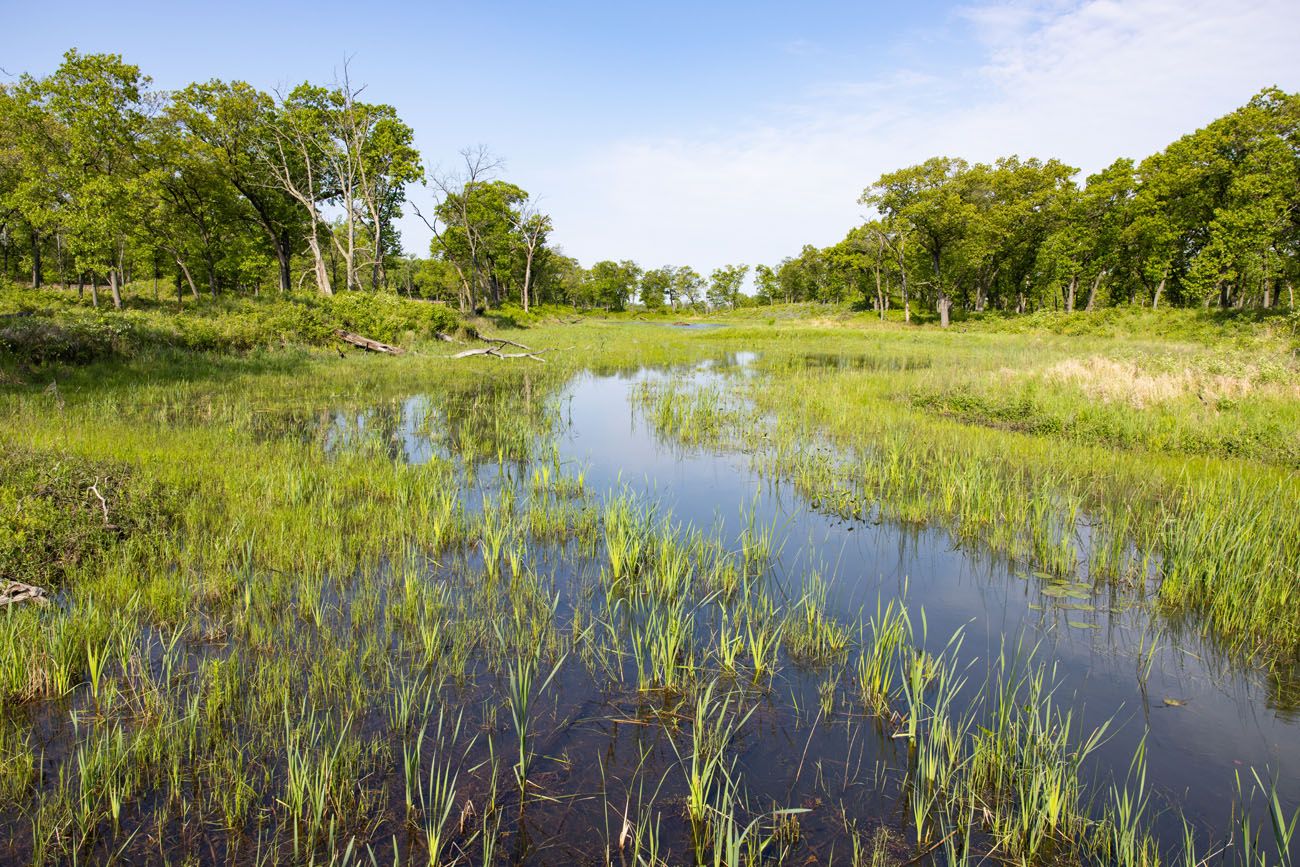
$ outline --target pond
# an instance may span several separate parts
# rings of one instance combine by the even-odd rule
[[[413,366],[423,380],[380,379],[337,393],[236,392],[127,408],[158,425],[160,442],[208,439],[244,458],[223,481],[253,492],[258,513],[215,532],[194,532],[63,600],[75,617],[50,622],[48,648],[22,664],[37,672],[56,653],[86,664],[41,694],[0,719],[0,756],[32,772],[0,774],[0,859],[7,862],[376,863],[664,864],[795,863],[1138,863],[1184,851],[1186,822],[1200,854],[1228,845],[1244,801],[1267,844],[1266,792],[1288,816],[1300,806],[1300,717],[1295,680],[1220,650],[1195,623],[1161,616],[1150,598],[1157,566],[1143,561],[1136,579],[1091,581],[1089,516],[1069,514],[1067,566],[1033,568],[936,521],[904,520],[852,484],[853,458],[816,433],[780,430],[757,401],[790,368],[841,377],[925,367],[915,350],[892,359],[723,351],[702,360],[643,367]],[[840,472],[821,486],[786,474],[791,447]],[[22,634],[31,611],[9,615],[2,637],[16,658]]]
[[[1185,816],[1205,841],[1222,838],[1238,797],[1238,774],[1250,781],[1250,768],[1278,782],[1277,794],[1288,811],[1300,804],[1300,733],[1294,685],[1233,661],[1198,639],[1196,630],[1159,622],[1138,591],[1128,593],[1083,582],[1064,583],[958,542],[942,528],[897,525],[873,515],[849,519],[815,507],[790,484],[763,471],[752,451],[686,446],[657,430],[637,402],[638,389],[659,383],[725,390],[755,375],[755,354],[742,352],[694,365],[602,375],[582,372],[547,401],[558,418],[553,445],[559,464],[581,474],[596,498],[634,496],[682,532],[694,528],[731,543],[756,525],[772,529],[774,555],[765,578],[786,607],[796,607],[814,581],[829,616],[845,624],[860,624],[891,599],[903,602],[914,624],[925,623],[925,645],[936,655],[961,634],[953,665],[966,681],[957,701],[968,709],[996,677],[1000,657],[1034,651],[1034,660],[1050,667],[1055,705],[1068,709],[1075,732],[1105,732],[1081,770],[1095,797],[1105,800],[1112,782],[1123,784],[1141,747],[1153,796],[1149,817],[1162,844],[1173,848],[1181,842]],[[758,716],[761,733],[735,751],[738,772],[752,800],[795,807],[837,800],[865,826],[900,812],[910,755],[887,733],[874,738],[853,733],[862,711],[839,701],[829,713],[818,713],[819,692],[829,680],[843,685],[845,665],[783,665]],[[416,394],[388,411],[383,433],[395,455],[413,463],[456,454],[428,433],[438,399]],[[626,753],[620,726],[607,723],[553,746],[567,753],[598,750],[608,757],[605,774],[623,773],[638,754]],[[558,706],[597,708],[610,700],[600,681],[572,675],[557,681]],[[567,606],[579,605],[579,576],[599,562],[575,568],[570,552],[559,552],[549,565]],[[331,419],[330,444],[356,437],[384,413],[375,411]],[[810,355],[802,363],[840,370],[869,366],[853,357]],[[490,490],[501,468],[493,463],[474,469],[472,490]],[[835,821],[820,816],[820,831],[829,841],[843,835]],[[819,809],[802,818],[804,835],[816,835]],[[899,370],[925,365],[925,358],[898,358]]]

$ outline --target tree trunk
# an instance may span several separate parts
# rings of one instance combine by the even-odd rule
[[[908,286],[906,269],[902,265],[902,258],[900,255],[900,268],[901,296],[904,313],[904,320],[905,324],[910,324],[910,299]]]
[[[1078,282],[1077,274],[1071,276],[1068,286],[1067,292],[1065,296],[1065,310],[1068,314],[1074,312],[1076,295]]]
[[[1098,272],[1091,284],[1087,301],[1085,307],[1086,312],[1091,312],[1095,310],[1096,297],[1100,284],[1106,272],[1103,270]]]
[[[92,306],[97,309],[98,307],[98,298],[97,275],[92,274],[91,279],[91,290]]]
[[[377,291],[382,283],[386,289],[388,284],[387,274],[383,261],[383,247],[384,223],[377,204],[375,186],[367,177],[363,169],[362,179],[363,199],[370,212],[374,227],[372,273],[372,289]]]
[[[34,289],[40,289],[43,283],[43,274],[40,244],[40,238],[38,232],[33,228],[30,234],[31,238],[32,258],[32,285]]]
[[[60,287],[67,289],[66,261],[62,241],[61,233],[55,232],[55,239],[56,258],[59,275]]]
[[[529,308],[529,294],[531,274],[532,258],[531,251],[526,258],[526,265],[521,294],[522,305],[524,312],[528,312]]]
[[[114,307],[118,310],[122,309],[122,300],[121,289],[118,270],[114,267],[110,267],[109,272],[109,285]]]
[[[881,321],[885,320],[885,315],[884,306],[882,298],[882,288],[880,268],[878,264],[874,272],[875,279],[876,299],[875,299]]]
[[[371,270],[372,291],[378,291],[383,280],[382,258],[379,249],[379,244],[376,242],[376,251]]]
[[[178,255],[175,260],[189,287],[193,298],[197,300],[199,296],[197,288],[190,271],[184,261]]]
[[[206,254],[206,259],[205,263],[206,267],[208,287],[211,295],[214,301],[218,298],[218,289],[216,272],[214,259],[209,248]]]
[[[290,243],[287,230],[283,230],[275,240],[274,245],[277,260],[280,292],[287,293],[291,288],[292,284]]]
[[[344,252],[345,278],[345,287],[350,290],[361,288],[355,272],[356,265],[355,258],[355,232],[350,223],[349,228],[348,248]]]
[[[935,277],[936,290],[938,294],[938,311],[940,315],[941,326],[945,328],[949,326],[949,317],[950,299],[943,286],[941,271],[941,259],[939,250],[937,248],[931,251],[932,266]]]
[[[321,295],[329,296],[333,295],[330,278],[318,238],[313,228],[308,234],[309,247],[312,254],[318,290]]]
[[[1228,309],[1230,302],[1230,294],[1229,287],[1226,281],[1220,280],[1217,287],[1219,294],[1219,302],[1221,309]]]
[[[1153,302],[1152,309],[1154,310],[1158,308],[1159,301],[1167,282],[1167,278],[1162,277],[1153,294]]]

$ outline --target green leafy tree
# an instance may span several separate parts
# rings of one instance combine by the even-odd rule
[[[704,285],[703,279],[695,269],[689,266],[683,266],[676,269],[673,276],[671,292],[674,302],[674,308],[683,304],[693,307],[699,303]]]
[[[39,152],[19,195],[35,227],[54,229],[64,238],[79,270],[107,276],[115,308],[121,308],[126,253],[130,236],[141,226],[140,203],[145,199],[139,155],[146,128],[147,86],[150,80],[116,54],[81,54],[74,49],[66,53],[58,71],[41,80],[23,75],[17,91],[31,150]]]
[[[779,281],[776,271],[768,265],[760,264],[755,266],[755,297],[759,304],[770,305],[779,297],[780,290]]]
[[[596,263],[591,267],[588,277],[591,297],[596,304],[610,310],[623,310],[627,302],[637,294],[641,270],[634,262],[627,260],[617,261],[605,260]]]
[[[719,309],[725,307],[735,308],[746,277],[749,271],[749,265],[727,265],[714,269],[710,276],[707,294],[707,300],[710,307],[714,309]]]
[[[674,270],[670,265],[646,271],[641,280],[640,287],[640,301],[647,310],[659,310],[665,307],[665,300],[671,291],[674,279]]]
[[[917,243],[928,255],[932,270],[935,301],[942,325],[946,327],[950,322],[951,291],[948,281],[948,270],[956,267],[957,246],[970,235],[977,211],[959,180],[969,166],[964,160],[946,157],[934,157],[922,164],[885,174],[860,197],[860,203],[877,208],[881,214],[908,226]]]
[[[292,289],[292,253],[302,245],[309,228],[305,213],[277,180],[272,167],[277,158],[276,107],[273,98],[245,83],[213,80],[203,84],[192,84],[174,94],[164,116],[184,143],[182,152],[204,162],[237,192],[246,209],[237,217],[247,219],[260,229],[277,263],[277,280],[281,292]]]

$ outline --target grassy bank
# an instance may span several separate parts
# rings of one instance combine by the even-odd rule
[[[79,365],[102,359],[145,357],[166,353],[240,353],[269,348],[334,346],[336,328],[353,331],[383,342],[407,344],[432,340],[438,332],[456,331],[459,319],[445,306],[403,299],[389,294],[345,293],[328,298],[306,293],[259,297],[185,298],[180,302],[156,299],[140,291],[126,293],[123,310],[114,310],[104,297],[96,308],[85,294],[68,287],[36,291],[12,287],[0,290],[0,359],[10,365],[34,366],[55,363]]]

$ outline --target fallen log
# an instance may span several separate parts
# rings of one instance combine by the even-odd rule
[[[336,329],[334,333],[340,339],[349,344],[371,351],[388,354],[399,355],[404,353],[404,349],[387,344],[341,329]]]
[[[29,601],[41,605],[45,605],[49,602],[45,589],[15,581],[8,581],[0,587],[0,607]]]

